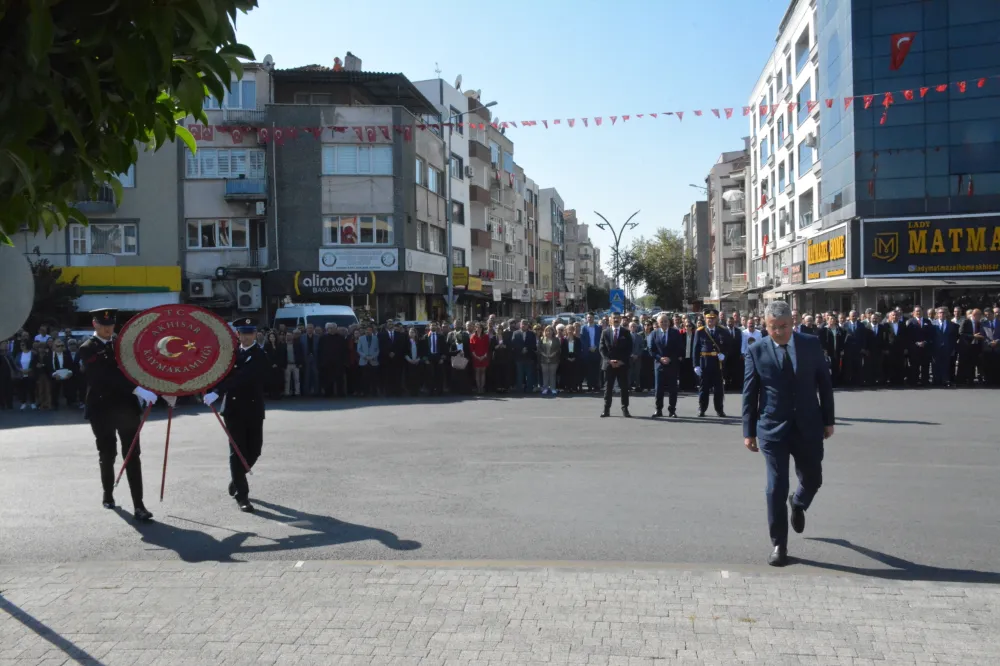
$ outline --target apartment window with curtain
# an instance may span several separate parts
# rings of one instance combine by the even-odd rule
[[[362,146],[346,145],[324,146],[322,150],[322,175],[392,175],[392,146]]]
[[[778,143],[783,143],[785,137],[784,126],[784,115],[782,114],[777,117],[776,124],[777,129]]]
[[[428,175],[427,184],[427,188],[431,191],[437,194],[443,194],[443,176],[441,171],[429,165],[427,175]]]
[[[812,100],[811,81],[807,80],[798,92],[796,99],[797,103],[796,109],[797,117],[797,126],[801,125],[809,116],[808,106],[807,103]]]
[[[336,215],[323,217],[323,245],[393,245],[393,219],[391,215]]]
[[[760,148],[760,166],[762,167],[766,165],[769,155],[769,146],[767,137],[762,137],[759,144]]]
[[[265,151],[260,149],[236,149],[212,148],[200,147],[195,155],[185,148],[185,178],[192,179],[234,178],[244,177],[249,178],[264,178],[266,174],[265,159]]]
[[[810,170],[813,164],[813,149],[807,145],[804,140],[798,144],[798,175],[800,177]]]
[[[783,162],[779,164],[778,171],[778,191],[783,193],[785,189],[786,179],[785,163]]]
[[[86,226],[78,224],[71,224],[69,228],[71,254],[77,255],[88,254],[137,255],[137,223],[122,223],[106,224],[93,222]]]
[[[230,89],[226,93],[222,104],[212,96],[206,96],[202,107],[206,110],[217,110],[221,108],[230,109],[246,109],[251,110],[257,108],[256,91],[256,80],[251,78],[240,81],[236,80],[231,80]]]
[[[420,158],[415,158],[415,183],[418,185],[425,185],[425,167],[424,160]]]
[[[234,218],[230,219],[187,219],[187,249],[244,249],[249,247],[249,220],[245,218]]]
[[[464,203],[452,200],[452,223],[463,225],[465,225],[465,218]]]
[[[464,180],[464,160],[459,156],[452,153],[450,160],[449,169],[451,173],[451,177],[461,180]]]
[[[504,260],[504,280],[509,282],[513,282],[515,278],[515,269],[514,260],[513,256],[506,256]]]
[[[465,261],[465,250],[462,248],[453,248],[452,262],[454,267],[462,267],[466,266]]]

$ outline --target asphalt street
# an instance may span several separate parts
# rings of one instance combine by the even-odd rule
[[[102,510],[94,437],[79,411],[42,414],[0,412],[0,563],[103,562],[178,559],[191,562],[262,560],[406,560],[665,563],[698,567],[760,565],[768,555],[762,458],[743,449],[739,419],[695,419],[695,397],[681,397],[679,421],[652,421],[652,398],[634,397],[631,418],[599,419],[600,399],[588,396],[546,398],[536,396],[468,400],[278,402],[270,407],[266,421],[264,452],[250,481],[257,514],[241,514],[227,494],[227,442],[213,415],[203,407],[185,407],[173,421],[165,499],[158,501],[166,411],[157,411],[142,434],[146,502],[157,522],[137,527],[127,512]],[[823,488],[808,515],[806,533],[792,536],[790,551],[804,565],[832,571],[911,579],[1000,582],[1000,490],[1000,447],[995,424],[998,393],[986,390],[887,390],[837,393],[837,435],[827,442]],[[115,497],[128,511],[132,510],[124,477]],[[739,414],[739,396],[728,395],[729,414]]]

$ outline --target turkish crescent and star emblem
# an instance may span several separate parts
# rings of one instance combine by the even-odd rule
[[[236,338],[228,324],[212,312],[196,306],[180,305],[165,305],[146,310],[132,318],[122,329],[116,347],[119,365],[126,376],[135,383],[163,395],[183,396],[205,392],[222,380],[231,368],[235,360]]]

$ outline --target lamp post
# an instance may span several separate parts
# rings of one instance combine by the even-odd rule
[[[610,230],[613,235],[614,241],[615,281],[615,287],[619,289],[619,279],[620,253],[619,248],[622,237],[626,228],[632,229],[638,226],[638,223],[630,221],[641,211],[636,210],[621,226],[616,232],[615,227],[599,212],[593,211],[605,222],[595,225],[602,230]]]
[[[446,158],[448,165],[445,196],[446,200],[446,229],[447,243],[446,257],[447,311],[449,322],[453,319],[454,313],[453,251],[453,232],[452,228],[453,218],[453,210],[451,192],[451,182],[453,177],[452,168],[452,141],[455,125],[461,117],[478,109],[472,109],[449,116],[448,151]],[[483,108],[489,108],[495,106],[497,102],[493,101],[484,105]]]

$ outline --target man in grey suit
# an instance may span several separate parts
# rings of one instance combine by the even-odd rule
[[[829,370],[819,338],[794,332],[790,307],[783,300],[769,303],[765,311],[765,323],[769,338],[749,347],[745,357],[742,421],[745,446],[750,452],[763,452],[767,473],[767,509],[769,529],[773,550],[768,559],[771,566],[784,566],[787,562],[788,515],[785,502],[791,507],[791,527],[799,534],[805,529],[805,514],[822,483],[822,463],[825,440],[834,434],[834,398]],[[789,457],[794,458],[799,487],[789,496]]]

